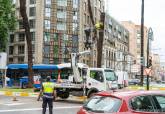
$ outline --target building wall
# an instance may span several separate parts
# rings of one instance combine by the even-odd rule
[[[161,70],[160,62],[160,58],[158,54],[152,54],[152,56],[150,57],[152,60],[152,68],[153,74],[152,72],[152,77],[157,80],[161,80],[160,74]]]
[[[140,25],[136,25],[136,24],[130,21],[125,21],[121,22],[124,27],[127,28],[130,34],[129,41],[129,53],[133,56],[132,65],[135,65],[136,64],[138,70],[135,71],[139,71],[136,74],[140,73],[140,67],[141,63],[140,59],[141,55],[141,27]],[[146,67],[147,53],[147,43],[148,35],[147,37],[148,31],[147,27],[144,27],[144,53],[145,65]]]
[[[78,25],[80,16],[79,13],[79,0],[63,0],[66,4],[62,3],[63,1],[57,0],[27,0],[26,6],[27,8],[27,14],[29,19],[30,25],[31,26],[32,26],[30,31],[33,32],[33,36],[34,36],[32,43],[33,47],[33,62],[36,63],[58,63],[70,61],[70,55],[69,53],[78,51],[78,35],[79,27]],[[16,0],[16,15],[18,19],[17,30],[13,33],[11,33],[11,37],[13,37],[13,41],[9,43],[8,54],[8,63],[27,63],[27,47],[25,37],[24,30],[22,26],[22,23],[19,23],[22,19],[19,12],[19,0]],[[24,35],[24,40],[20,41],[19,40],[19,35],[20,33]],[[22,53],[19,53],[19,49],[18,49],[21,44],[23,46]],[[34,14],[30,16],[30,12]],[[12,38],[9,38],[9,42],[11,39]],[[64,16],[63,12],[65,12]]]
[[[85,43],[87,39],[86,40],[86,36],[84,32],[84,31],[86,28],[90,28],[91,30],[90,39],[89,39],[91,42],[91,47],[93,47],[89,50],[91,50],[91,54],[89,55],[81,56],[83,57],[79,58],[79,62],[83,62],[83,63],[87,64],[92,67],[96,67],[97,60],[96,56],[97,58],[97,52],[96,48],[97,48],[96,38],[94,38],[94,33],[92,32],[94,28],[94,25],[92,25],[91,19],[90,17],[88,4],[88,0],[80,0],[80,15],[81,13],[80,18],[80,24],[79,39],[80,37],[79,42],[80,40],[79,45],[79,51],[83,51],[88,49],[85,47]],[[90,0],[92,12],[93,13],[94,23],[95,23],[99,22],[100,18],[100,13],[104,11],[104,0]],[[97,36],[98,38],[98,33]]]
[[[109,15],[107,13],[106,17],[105,26],[105,31],[104,48],[104,66],[107,67],[117,70],[122,70],[127,71],[128,69],[127,62],[128,52],[128,48],[129,40],[128,42],[129,34],[129,33],[127,29],[123,27],[120,23]]]

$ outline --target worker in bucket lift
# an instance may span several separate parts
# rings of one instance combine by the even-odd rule
[[[49,114],[53,114],[53,102],[54,98],[56,95],[55,89],[55,85],[54,82],[51,82],[51,78],[52,77],[48,76],[47,75],[46,82],[43,82],[42,85],[42,90],[41,88],[40,93],[37,100],[39,101],[41,95],[43,95],[43,102],[42,106],[43,110],[42,109],[42,114],[46,114],[47,103],[49,107]]]

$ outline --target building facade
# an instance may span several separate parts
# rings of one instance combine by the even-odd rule
[[[110,16],[111,15],[106,14],[105,21],[104,43],[103,50],[104,51],[103,56],[103,65],[104,67],[108,67],[112,69],[124,71],[128,71],[128,58],[129,52],[128,54],[129,37],[129,31],[122,25],[116,20]]]
[[[92,20],[93,20],[95,24],[100,21],[100,16],[103,11],[104,13],[104,0],[79,0],[81,5],[80,6],[80,20],[79,27],[80,25],[79,37],[80,35],[79,44],[79,51],[81,52],[85,50],[88,50],[85,45],[87,41],[89,42],[91,47],[90,50],[91,51],[90,55],[86,55],[82,56],[79,58],[79,62],[85,63],[86,64],[92,67],[96,67],[97,63],[97,41],[96,41],[99,36],[98,32],[98,30],[96,36],[94,33],[95,25],[92,24]],[[87,37],[87,35],[86,37],[84,29],[90,29],[90,36],[88,40]],[[91,6],[91,9],[92,15],[91,17],[90,10],[90,6]],[[92,4],[89,6],[89,3]]]
[[[139,25],[137,25],[130,21],[125,21],[121,22],[124,27],[127,28],[130,34],[129,41],[129,52],[132,56],[131,65],[131,70],[133,71],[130,71],[136,75],[140,75],[140,66],[142,62],[141,61],[141,26]],[[148,35],[148,31],[147,27],[144,26],[144,41],[143,39],[144,43],[143,45],[144,47],[144,60],[143,65],[146,66],[147,64],[147,45]]]
[[[70,62],[70,53],[82,51],[86,50],[84,44],[86,37],[84,33],[84,28],[89,27],[93,28],[93,27],[89,13],[89,7],[88,2],[90,1],[92,7],[91,7],[93,14],[93,18],[95,22],[100,21],[100,13],[104,11],[104,1],[102,0],[46,0],[27,0],[26,6],[27,8],[27,13],[29,21],[32,40],[32,46],[33,60],[34,64],[41,63],[52,64],[56,64],[66,62]],[[27,47],[25,35],[25,30],[23,29],[22,18],[19,11],[19,0],[16,0],[15,7],[16,5],[16,16],[18,20],[16,31],[10,34],[8,46],[8,63],[27,63]],[[81,62],[83,62],[91,66],[96,66],[96,56],[92,57],[97,54],[96,49],[96,44],[92,42],[92,55],[90,56],[84,56],[78,59]],[[93,39],[90,40],[93,42]]]
[[[161,75],[161,71],[160,58],[159,54],[152,54],[152,56],[150,57],[152,61],[152,76],[154,80],[161,80],[162,79]]]

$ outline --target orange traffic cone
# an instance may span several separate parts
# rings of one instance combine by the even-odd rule
[[[60,83],[61,83],[61,76],[60,75],[61,71],[59,69],[58,71],[58,75],[57,82]]]

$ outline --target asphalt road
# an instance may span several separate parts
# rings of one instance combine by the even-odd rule
[[[19,101],[13,101],[13,98],[11,97],[4,96],[0,96],[0,114],[42,114],[42,110],[41,105],[42,107],[42,101],[36,101],[36,98],[24,97],[17,97],[17,100]],[[76,113],[82,105],[82,103],[73,101],[65,100],[58,100],[52,104],[54,105],[53,112],[55,114],[76,114]],[[48,114],[48,110],[47,109],[47,114]]]

